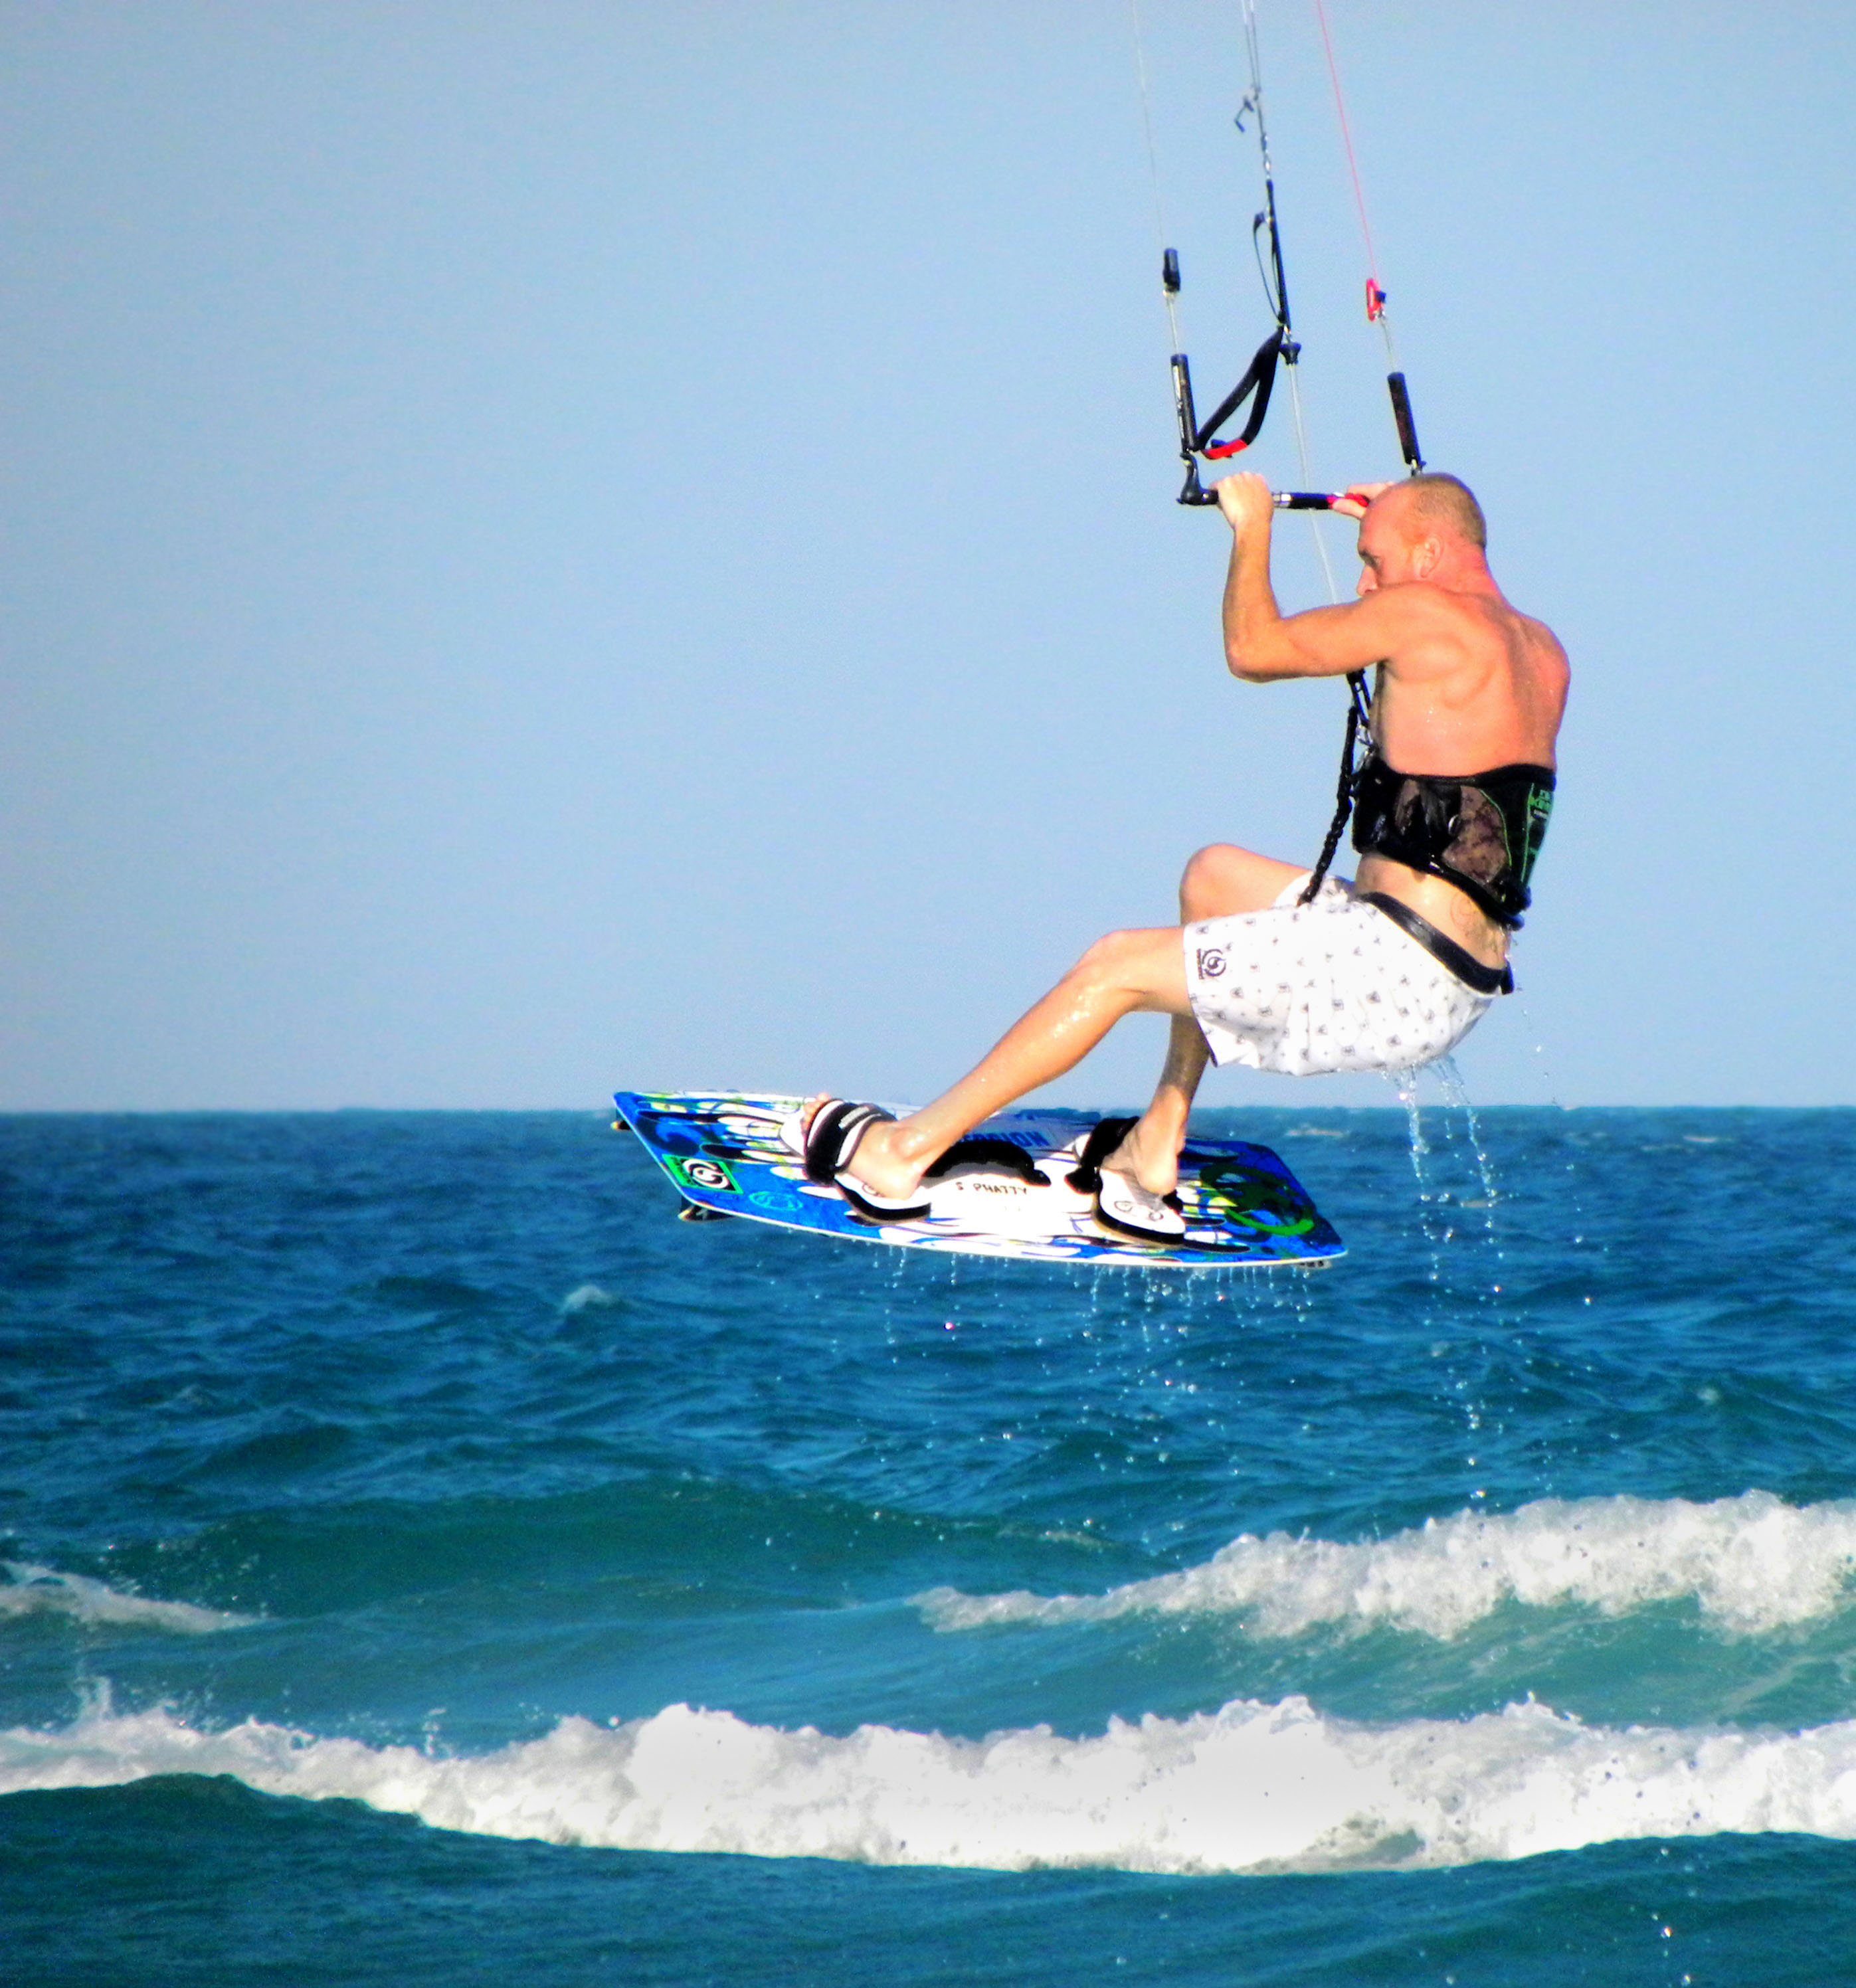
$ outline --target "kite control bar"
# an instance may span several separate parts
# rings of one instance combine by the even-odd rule
[[[1278,510],[1331,512],[1347,494],[1284,490],[1271,492],[1273,504]],[[1205,489],[1195,482],[1190,487],[1192,494],[1182,493],[1179,502],[1213,506],[1219,502],[1214,491]]]

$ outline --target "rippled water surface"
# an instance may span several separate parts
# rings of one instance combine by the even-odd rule
[[[1462,1111],[1399,1111],[1211,1112],[1207,1128],[1275,1144],[1349,1242],[1332,1270],[1195,1276],[1005,1264],[839,1246],[737,1222],[688,1226],[634,1142],[594,1114],[371,1114],[0,1119],[0,1980],[612,1982],[1829,1983],[1856,1978],[1856,1235],[1844,1208],[1856,1113]]]

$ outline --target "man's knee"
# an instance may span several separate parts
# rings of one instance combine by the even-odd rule
[[[1253,912],[1269,908],[1300,873],[1296,866],[1230,844],[1217,844],[1199,850],[1188,861],[1181,883],[1182,922],[1192,923],[1207,918]]]
[[[1215,844],[1199,849],[1188,860],[1182,876],[1179,891],[1181,908],[1185,922],[1219,915],[1238,883],[1248,853],[1229,844]]]

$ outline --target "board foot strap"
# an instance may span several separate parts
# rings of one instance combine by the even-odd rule
[[[1102,1162],[1121,1144],[1139,1121],[1134,1117],[1109,1117],[1099,1121],[1089,1134],[1080,1155],[1077,1165],[1067,1176],[1068,1184],[1078,1192],[1094,1196],[1100,1192]]]

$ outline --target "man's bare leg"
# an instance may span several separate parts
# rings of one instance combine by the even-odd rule
[[[856,1146],[850,1175],[872,1192],[886,1199],[902,1199],[916,1190],[929,1164],[973,1127],[1023,1095],[1069,1070],[1127,1013],[1156,1011],[1190,1020],[1181,934],[1178,927],[1117,932],[1096,943],[1056,986],[1025,1015],[973,1070],[935,1102],[900,1121],[872,1125]],[[808,1126],[822,1099],[808,1100],[805,1120]]]
[[[1184,1144],[1191,1107],[1209,1059],[1209,1047],[1189,1010],[1174,1014],[1165,1061],[1153,1098],[1143,1116],[1105,1164],[1106,1169],[1130,1175],[1151,1193],[1166,1195],[1177,1188],[1178,1153]],[[1188,863],[1180,884],[1181,924],[1268,908],[1304,869],[1229,845],[1215,845],[1198,851]]]

